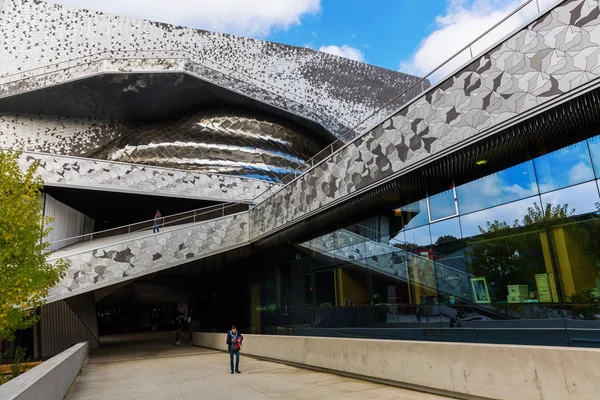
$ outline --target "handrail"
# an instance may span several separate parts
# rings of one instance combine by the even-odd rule
[[[420,255],[396,246],[376,241],[376,239],[370,239],[352,231],[348,228],[356,227],[380,234],[376,230],[365,226],[359,223],[357,223],[321,236],[334,235],[334,242],[335,240],[335,233],[339,231],[345,231],[361,238],[362,243],[369,242],[380,246],[389,248],[390,252],[403,252],[420,259],[426,260],[433,263],[440,264],[449,269],[455,272],[467,275],[468,276],[472,276],[472,274],[450,266],[438,260],[431,260]],[[360,243],[351,243],[345,246],[327,250],[323,254],[337,252],[338,250],[353,246],[359,245]],[[410,245],[410,243],[397,240],[395,241],[401,244]],[[391,236],[389,235],[384,235],[377,237],[379,238]],[[312,240],[305,242],[311,244]]]
[[[195,222],[196,217],[216,211],[221,210],[221,216],[225,216],[225,210],[235,206],[247,205],[243,203],[222,203],[224,204],[219,204],[188,211],[161,217],[162,222],[160,226],[161,228],[191,218]],[[127,234],[140,231],[148,228],[148,224],[154,224],[155,218],[101,231],[90,233],[62,239],[50,242],[50,245],[58,243],[80,239],[84,240],[87,236],[89,238],[92,243],[94,235],[102,235],[106,238],[105,234],[111,232],[128,229]],[[179,216],[185,214],[189,214],[193,213],[191,216],[189,215],[185,217],[176,219],[165,223],[163,219]],[[135,230],[132,231],[131,227],[143,225],[145,226],[141,229]]]
[[[359,246],[363,243],[370,242],[380,246],[389,248],[389,252],[378,254],[376,256],[383,256],[396,253],[402,253],[406,256],[406,260],[401,263],[408,263],[410,259],[419,260],[433,265],[436,284],[435,289],[439,291],[437,269],[440,268],[444,271],[455,273],[463,279],[469,279],[473,277],[472,273],[454,268],[440,261],[432,260],[428,258],[404,249],[371,240],[363,237],[350,231],[346,232],[352,233],[363,238],[362,242],[351,244],[333,249],[318,249],[319,246],[314,247],[310,241],[299,245],[308,244],[308,248],[312,249],[327,257],[332,257],[336,258],[340,255],[345,259],[352,263],[362,265],[363,260],[368,266],[372,256],[366,253],[359,259],[352,259],[347,255],[342,255],[338,253],[338,250],[355,246]],[[403,277],[400,275],[395,275],[375,267],[371,267],[376,269],[379,273],[384,273],[393,277]],[[455,293],[452,293],[453,296],[459,296]],[[458,297],[464,297],[465,294],[462,294]],[[407,274],[406,279],[410,279]]]
[[[419,85],[423,85],[426,80],[432,75],[465,51],[469,48],[471,56],[470,61],[474,59],[472,51],[472,45],[488,34],[521,10],[528,5],[535,1],[540,13],[539,0],[525,0],[523,3],[491,27],[440,64],[414,84],[406,89],[366,117],[360,122],[339,136],[338,139],[322,150],[306,162],[310,166],[307,170],[297,174],[293,172],[283,177],[280,181],[284,186],[270,194],[273,195],[283,190],[289,185],[311,170],[342,150],[351,143],[359,139],[370,132],[370,129],[364,129],[363,132],[354,137],[349,138],[347,142],[344,141],[350,133],[355,132],[359,126],[374,118],[380,111],[383,111],[395,101]],[[391,115],[395,114],[400,110],[416,100],[421,96],[424,91],[422,88],[421,92],[408,101],[404,103],[394,112]],[[290,181],[285,181],[293,175]],[[340,147],[335,149],[336,145]],[[390,115],[389,111],[386,115]]]

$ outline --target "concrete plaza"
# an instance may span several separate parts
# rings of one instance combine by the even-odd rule
[[[439,400],[447,398],[345,377],[302,369],[242,356],[240,368],[242,375],[231,375],[229,369],[229,358],[226,353],[189,346],[186,341],[181,347],[174,347],[167,335],[155,334],[149,342],[142,337],[130,336],[127,343],[118,344],[124,337],[111,339],[91,355],[65,398],[67,400],[121,400],[155,399],[174,400],[208,399],[247,400],[272,399],[356,399]]]

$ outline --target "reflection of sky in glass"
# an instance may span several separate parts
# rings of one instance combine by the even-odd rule
[[[446,191],[429,197],[429,209],[431,216],[431,220],[433,221],[456,214],[456,209],[454,199],[454,194],[453,190],[448,190]]]
[[[596,211],[595,203],[600,201],[596,182],[592,181],[579,185],[541,195],[543,207],[547,204],[551,204],[553,207],[558,205],[563,206],[567,203],[569,212],[573,209],[575,210],[573,215],[578,215]]]
[[[542,193],[568,186],[584,182],[594,178],[592,166],[586,142],[584,141],[579,143],[540,157],[534,160],[537,174],[540,191]]]
[[[402,244],[406,243],[405,234],[405,232],[404,231],[400,231],[400,232],[390,239],[389,244],[391,245],[398,244]]]
[[[431,238],[430,234],[429,225],[410,230],[405,231],[406,238],[406,242],[411,244],[415,244],[419,246],[431,246]]]
[[[531,160],[513,167],[471,182],[461,185],[456,188],[460,214],[464,214],[483,209],[503,204],[531,196],[537,193],[537,187],[533,165]]]
[[[400,208],[405,225],[405,229],[409,229],[424,225],[429,223],[428,217],[426,201],[425,199],[419,201]],[[408,215],[412,215],[412,219],[407,223],[406,219]]]
[[[465,238],[481,234],[478,228],[480,226],[485,229],[487,222],[493,223],[496,220],[500,222],[505,222],[512,227],[515,220],[522,222],[524,216],[527,215],[527,207],[534,207],[534,203],[541,204],[538,195],[530,198],[518,201],[504,205],[492,208],[466,215],[460,216],[463,236]]]
[[[454,218],[432,224],[430,225],[431,231],[431,237],[432,243],[436,243],[439,237],[446,236],[452,236],[458,239],[462,238],[460,227],[459,220],[458,217]]]
[[[594,137],[590,139],[588,139],[588,142],[590,150],[595,171],[596,171],[596,177],[598,178],[600,174],[599,172],[600,170],[600,135]]]

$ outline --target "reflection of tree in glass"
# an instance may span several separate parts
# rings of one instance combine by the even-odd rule
[[[464,246],[461,240],[451,235],[443,235],[438,238],[434,245],[435,251],[441,254],[446,255],[452,254],[464,249]]]
[[[540,236],[545,230],[542,223],[546,222],[553,225],[563,222],[574,213],[574,209],[569,210],[568,204],[554,206],[547,204],[543,209],[536,202],[533,207],[529,207],[521,222],[515,220],[512,225],[502,221],[487,222],[485,227],[479,226],[480,236],[469,244],[472,274],[477,277],[486,277],[488,282],[490,295],[494,301],[505,301],[507,294],[507,285],[528,284],[531,288],[535,287],[535,274],[546,272],[545,263],[543,257],[542,240]]]
[[[453,242],[458,240],[459,239],[451,235],[444,235],[442,236],[441,236],[437,239],[436,244],[442,244],[450,242]]]

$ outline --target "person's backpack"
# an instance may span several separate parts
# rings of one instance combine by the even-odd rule
[[[243,338],[243,337],[239,332],[238,334],[238,338],[235,344],[234,345],[234,351],[240,351],[242,346]]]

